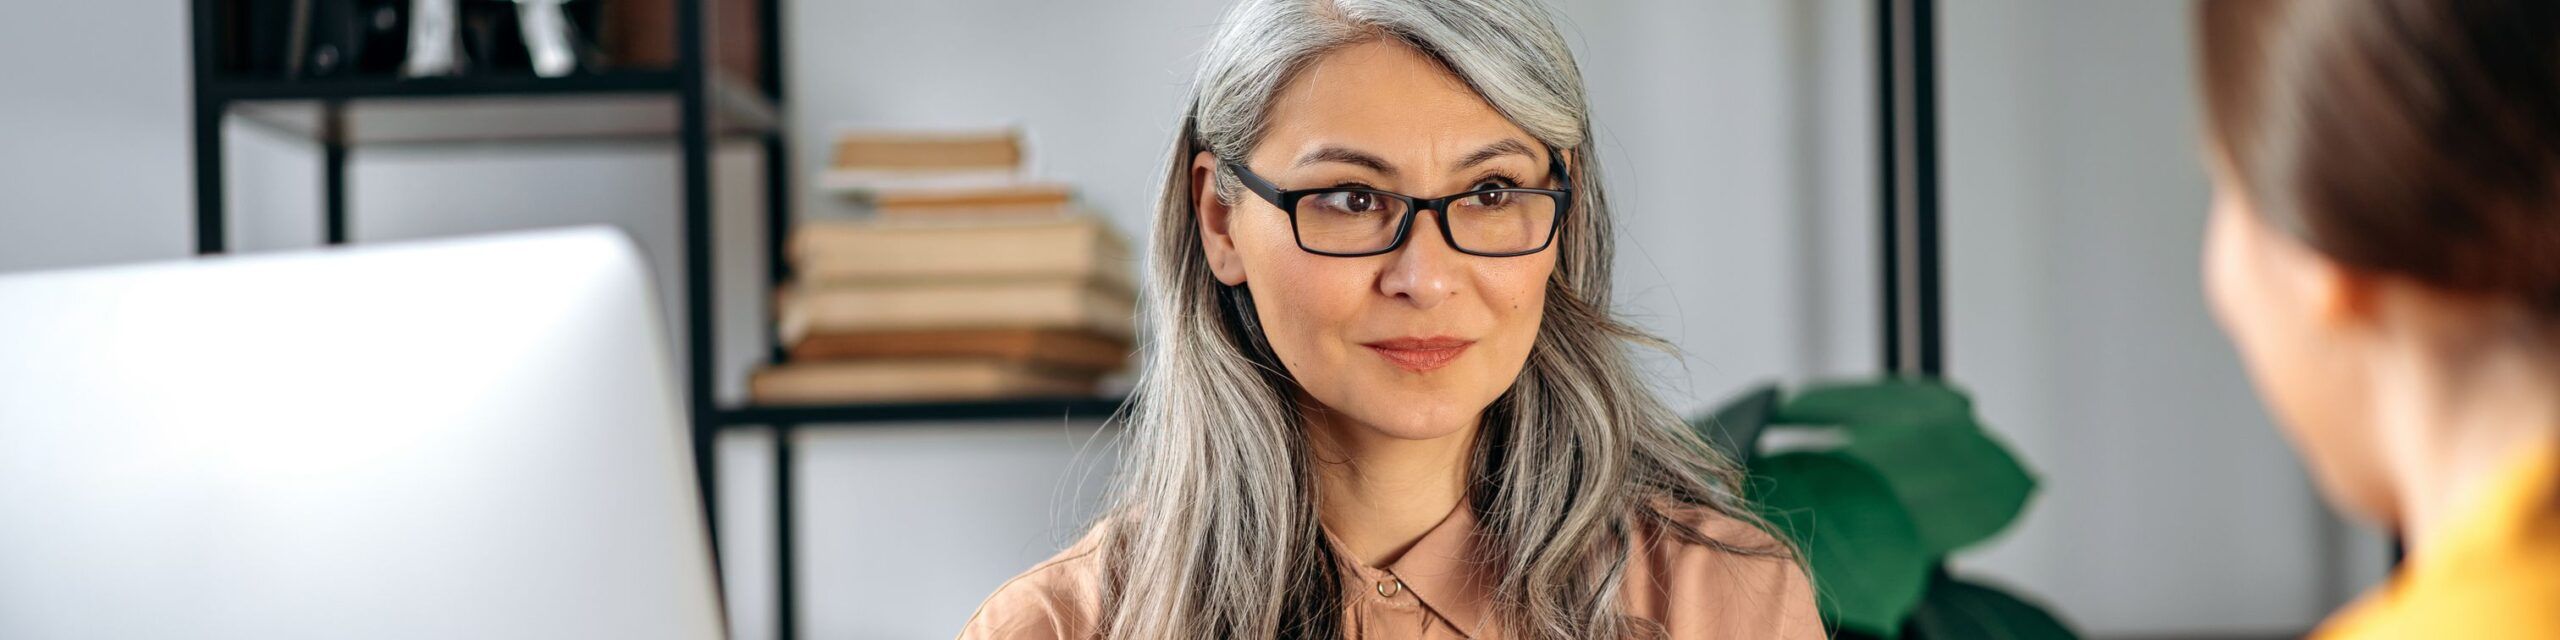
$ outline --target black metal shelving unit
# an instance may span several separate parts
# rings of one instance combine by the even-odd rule
[[[721,406],[715,396],[717,363],[713,279],[712,153],[721,141],[749,140],[761,146],[765,165],[766,286],[787,281],[790,275],[782,248],[792,220],[780,0],[758,0],[759,77],[748,83],[710,62],[706,0],[675,0],[676,54],[672,68],[597,71],[556,78],[510,75],[409,78],[357,77],[293,80],[233,76],[220,67],[222,0],[192,0],[193,155],[197,196],[195,246],[199,256],[229,251],[223,125],[232,116],[316,143],[321,153],[323,241],[334,246],[351,241],[345,169],[354,147],[477,142],[539,143],[674,139],[679,144],[682,209],[686,383],[690,430],[706,522],[717,548],[715,440],[724,429],[770,428],[774,455],[777,636],[797,638],[796,499],[794,433],[801,428],[943,421],[1001,421],[1109,417],[1123,400],[1090,397],[814,406]],[[778,363],[784,355],[768,324],[768,358]]]
[[[1882,368],[1888,374],[1940,377],[1944,370],[1942,261],[1941,257],[1936,42],[1936,14],[1933,0],[1874,0],[1873,7],[1878,137],[1878,191],[1879,321]]]

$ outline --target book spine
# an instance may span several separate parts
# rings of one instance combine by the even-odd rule
[[[783,297],[780,322],[786,339],[794,342],[812,333],[880,329],[984,328],[1045,328],[1090,330],[1122,340],[1134,335],[1133,300],[1119,293],[1106,291],[1087,282],[1067,282],[970,286],[909,286],[802,288]]]
[[[802,404],[904,400],[950,400],[1039,395],[1080,395],[1093,393],[1096,381],[1088,376],[1063,375],[1016,364],[993,362],[880,361],[851,363],[788,364],[759,370],[750,376],[749,391],[752,401],[761,404]]]

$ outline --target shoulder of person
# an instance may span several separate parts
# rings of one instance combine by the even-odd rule
[[[1638,514],[1630,540],[1630,555],[1622,587],[1631,613],[1664,625],[1676,637],[1824,638],[1812,584],[1797,558],[1795,549],[1761,526],[1708,505],[1653,498],[1646,503],[1659,518]]]
[[[1005,582],[984,600],[957,637],[963,640],[1075,640],[1094,637],[1099,628],[1100,587],[1103,577],[1100,549],[1104,530],[1098,526],[1089,529],[1081,539],[1055,555]]]
[[[1793,550],[1777,536],[1758,523],[1735,516],[1713,506],[1681,501],[1666,497],[1649,497],[1642,500],[1646,509],[1660,518],[1647,517],[1639,511],[1633,537],[1642,542],[1657,542],[1675,552],[1707,551],[1755,557],[1766,555],[1788,560]]]

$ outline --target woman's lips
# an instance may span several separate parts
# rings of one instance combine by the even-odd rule
[[[1392,364],[1409,371],[1418,373],[1427,372],[1444,366],[1464,352],[1475,341],[1449,337],[1432,337],[1428,338],[1401,338],[1372,342],[1363,344]]]

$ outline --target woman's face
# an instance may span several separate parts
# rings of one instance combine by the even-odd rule
[[[1203,240],[1212,271],[1228,285],[1248,284],[1261,325],[1275,353],[1306,394],[1332,412],[1327,423],[1397,439],[1422,440],[1472,432],[1485,408],[1516,380],[1539,330],[1547,281],[1556,266],[1555,245],[1535,254],[1498,258],[1462,254],[1443,240],[1439,211],[1425,212],[1415,219],[1402,247],[1382,255],[1352,258],[1319,256],[1299,249],[1286,212],[1246,192],[1231,205],[1220,203],[1209,181],[1215,159],[1203,153],[1192,168]],[[1380,41],[1345,48],[1314,61],[1275,97],[1265,133],[1245,165],[1284,190],[1359,185],[1428,199],[1489,185],[1554,188],[1544,145],[1506,119],[1440,64],[1399,42]]]
[[[2205,286],[2217,318],[2233,340],[2261,396],[2334,506],[2381,523],[2395,520],[2378,437],[2366,422],[2360,400],[2371,387],[2360,353],[2349,280],[2342,268],[2262,219],[2224,177],[2218,176],[2204,254]]]

